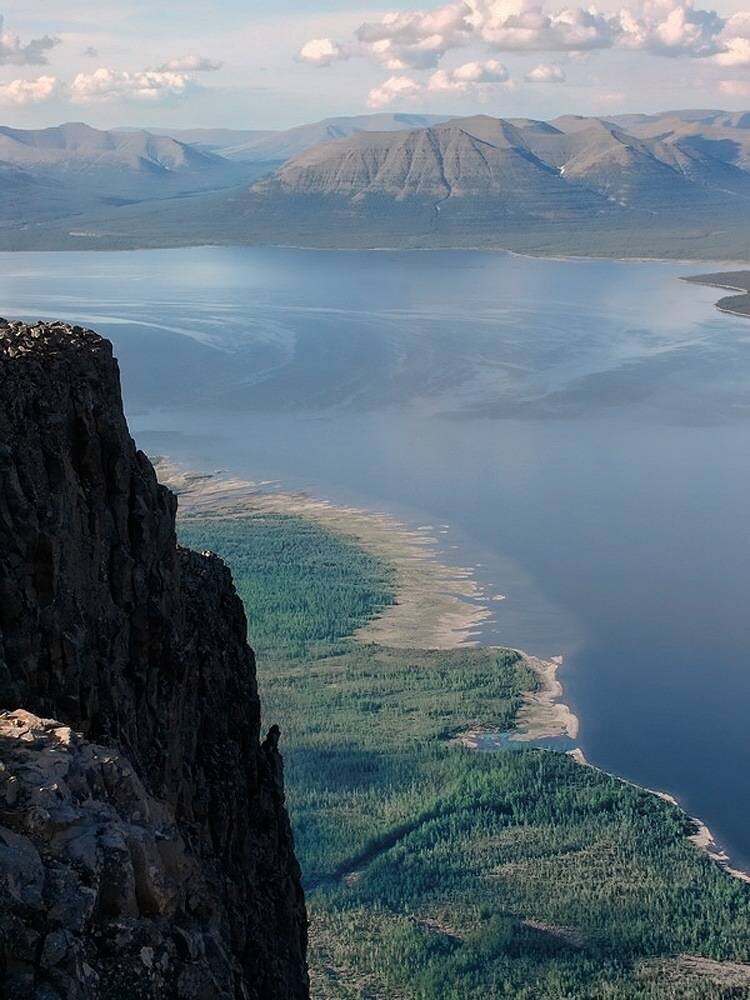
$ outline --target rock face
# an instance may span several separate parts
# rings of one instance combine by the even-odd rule
[[[469,211],[472,204],[482,204],[484,209],[532,218],[560,217],[579,212],[620,214],[620,210],[724,200],[730,192],[745,198],[750,192],[750,172],[689,145],[637,137],[610,123],[595,119],[551,124],[520,120],[512,121],[480,115],[416,129],[387,132],[360,132],[343,139],[314,146],[284,164],[272,177],[257,181],[252,190],[264,196],[340,197],[358,203],[374,197],[401,202],[411,199],[436,199],[443,210]]]
[[[262,746],[253,654],[246,642],[246,620],[226,566],[215,556],[179,549],[174,536],[175,497],[158,484],[149,461],[132,443],[123,415],[117,366],[109,343],[90,331],[61,324],[27,326],[0,322],[0,706],[8,712],[0,724],[0,758],[6,768],[6,802],[0,801],[0,848],[6,867],[1,946],[6,977],[18,977],[18,994],[41,997],[232,997],[263,1000],[307,997],[305,909],[283,795],[282,767],[275,730]],[[55,906],[60,879],[92,902],[80,907]],[[66,941],[64,969],[44,958],[46,938]],[[18,868],[10,855],[29,858],[32,874],[19,904]],[[84,859],[74,859],[79,832],[86,849]]]

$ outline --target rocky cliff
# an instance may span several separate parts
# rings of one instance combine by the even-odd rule
[[[0,964],[8,995],[53,998],[186,997],[267,1000],[307,997],[305,909],[283,794],[282,766],[275,726],[262,744],[253,654],[247,645],[245,615],[226,567],[217,557],[183,550],[175,544],[175,497],[158,484],[150,462],[133,445],[123,416],[118,371],[109,343],[90,331],[61,324],[28,326],[0,321],[0,710]]]

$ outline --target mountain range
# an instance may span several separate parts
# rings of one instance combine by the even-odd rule
[[[210,129],[178,130],[153,130],[155,134],[168,135],[177,140],[240,162],[278,165],[316,145],[348,137],[363,132],[381,131],[386,132],[425,127],[445,121],[449,116],[417,114],[379,113],[367,115],[334,117],[284,130],[232,130]]]
[[[352,247],[412,247],[471,246],[552,252],[746,259],[750,248],[750,113],[691,110],[597,118],[570,115],[546,121],[480,115],[446,120],[431,116],[386,114],[327,120],[281,132],[225,130],[99,132],[77,124],[31,133],[0,129],[0,172],[14,171],[5,188],[17,191],[16,206],[28,204],[29,186],[45,189],[21,232],[16,224],[21,213],[2,210],[1,246],[147,246],[201,243],[265,243]],[[80,177],[86,176],[85,193],[100,199],[94,210],[82,203],[74,210],[85,219],[85,236],[63,210],[65,193],[80,197]]]
[[[0,127],[0,173],[3,195],[0,199],[0,223],[25,226],[43,220],[114,208],[127,204],[238,185],[252,178],[253,172],[211,152],[166,136],[142,130],[103,131],[81,123],[68,123],[60,126],[36,130]]]

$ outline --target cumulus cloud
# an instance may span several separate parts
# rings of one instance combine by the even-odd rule
[[[550,8],[537,0],[460,0],[433,9],[395,12],[361,25],[355,34],[362,50],[395,70],[434,68],[447,52],[473,43],[504,51],[543,51],[582,52],[619,46],[669,56],[707,57],[724,51],[727,37],[750,37],[750,13],[737,13],[726,20],[715,11],[696,7],[693,0],[646,0],[607,14],[591,6]],[[316,45],[323,43],[341,48],[327,38],[308,42],[315,62]]]
[[[192,82],[188,74],[169,71],[149,70],[133,73],[100,67],[92,73],[79,73],[74,79],[70,87],[70,96],[74,103],[101,103],[121,99],[130,99],[146,101],[154,101],[170,97],[179,97],[185,94]]]
[[[470,82],[455,77],[455,71],[442,69],[442,61],[447,54],[470,45],[479,62],[464,65],[481,65],[482,55],[503,52],[534,52],[565,53],[569,58],[582,57],[589,52],[617,48],[661,57],[702,59],[730,69],[750,66],[750,10],[723,17],[717,11],[699,6],[700,0],[631,0],[629,5],[603,11],[593,6],[564,6],[542,0],[458,0],[430,8],[394,12],[362,24],[356,32],[357,53],[377,60],[394,74],[373,92],[378,107],[421,88],[444,91],[468,89]],[[328,38],[309,41],[299,56],[314,64],[327,65],[341,57],[342,47]],[[563,83],[566,77],[561,68],[545,61],[526,75],[529,83]],[[433,71],[426,84],[408,74],[428,70]],[[400,93],[393,82],[407,80],[412,84]]]
[[[561,66],[554,64],[547,64],[541,63],[536,66],[525,75],[525,81],[532,83],[563,83],[566,79],[566,74]]]
[[[721,50],[714,57],[714,62],[721,66],[735,68],[750,67],[750,12],[738,12],[727,19],[721,34]]]
[[[347,54],[341,45],[329,38],[318,38],[309,40],[300,50],[297,57],[299,61],[307,62],[319,67],[326,67],[337,61],[347,59]]]
[[[719,88],[722,94],[732,98],[746,99],[750,98],[750,81],[730,80],[724,80],[719,82]]]
[[[664,56],[684,56],[701,58],[715,54],[723,48],[720,37],[726,22],[714,11],[696,9],[690,0],[647,0],[640,11],[622,10],[620,14],[620,25],[619,44],[627,48],[645,50]]]
[[[216,61],[206,57],[195,54],[189,54],[170,60],[158,68],[157,72],[163,73],[170,72],[206,72],[217,71],[221,69],[224,64],[220,61]]]
[[[730,16],[726,22],[723,33],[724,38],[744,36],[750,36],[750,11],[745,12],[738,12]]]
[[[467,62],[449,71],[437,70],[432,73],[425,84],[405,75],[393,75],[381,85],[371,90],[368,99],[369,107],[382,108],[404,98],[413,98],[422,93],[444,93],[467,94],[481,91],[489,85],[504,83],[510,79],[506,66],[496,60],[492,60]]]
[[[32,80],[17,79],[11,82],[0,85],[0,104],[21,106],[43,102],[55,94],[59,88],[57,79],[53,76],[41,76]]]
[[[422,90],[422,86],[412,78],[405,76],[392,76],[379,86],[371,90],[368,97],[368,105],[373,108],[381,108],[387,106],[397,99],[414,96]]]
[[[736,37],[727,40],[725,50],[717,55],[715,61],[720,65],[728,67],[750,67],[750,37]]]
[[[4,30],[4,18],[0,14],[0,65],[42,65],[48,63],[46,52],[59,43],[59,39],[46,35],[23,43],[18,35]]]
[[[626,94],[622,92],[607,92],[603,93],[599,93],[596,98],[597,104],[607,107],[616,107],[622,105],[626,99]]]
[[[468,93],[474,91],[479,87],[490,84],[505,83],[509,78],[509,73],[506,67],[496,60],[490,60],[483,62],[468,62],[450,71],[438,70],[431,75],[427,84],[427,89],[432,92],[445,92]]]
[[[479,38],[488,45],[499,50],[512,51],[583,51],[611,47],[616,39],[619,28],[617,17],[598,13],[595,9],[569,8],[554,12],[547,12],[542,5],[525,0],[471,0],[473,11],[471,21]]]
[[[409,67],[422,69],[436,66],[446,51],[462,46],[471,39],[473,29],[470,21],[471,9],[467,3],[457,2],[426,11],[416,11],[386,14],[381,20],[365,23],[356,31],[356,37],[364,49],[391,69],[398,70]]]

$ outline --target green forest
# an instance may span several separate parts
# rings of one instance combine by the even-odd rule
[[[397,598],[393,570],[349,540],[300,517],[248,515],[244,517],[186,517],[179,522],[180,542],[195,549],[212,549],[227,560],[247,610],[249,637],[258,657],[258,675],[265,721],[281,725],[289,805],[305,881],[311,924],[310,964],[315,1000],[490,1000],[508,997],[532,1000],[627,998],[738,998],[750,995],[744,971],[728,963],[750,962],[750,887],[729,876],[686,839],[694,825],[681,811],[659,797],[575,762],[566,754],[526,748],[479,754],[453,742],[454,735],[471,728],[510,729],[533,676],[517,652],[487,648],[435,651],[390,649],[358,642],[351,633]]]

